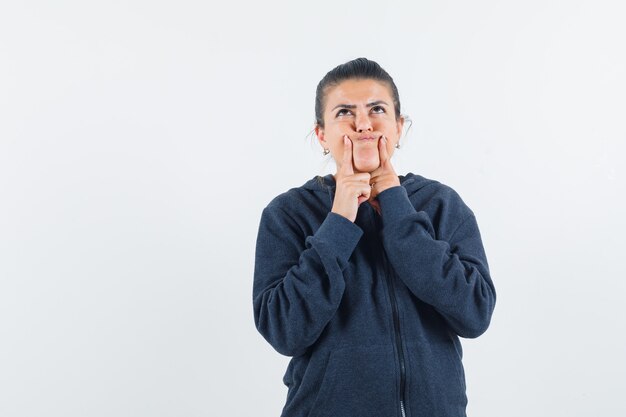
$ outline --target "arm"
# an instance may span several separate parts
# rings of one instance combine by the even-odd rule
[[[262,213],[257,240],[255,259],[253,296],[254,318],[257,329],[279,353],[289,356],[298,356],[316,341],[338,308],[345,288],[343,270],[347,267],[349,259],[363,233],[362,229],[341,215],[330,212],[314,234],[305,238],[302,231],[295,221],[281,209],[270,205]]]
[[[471,338],[478,337],[488,328],[496,301],[496,292],[490,276],[488,265],[476,219],[471,211],[463,204],[463,216],[448,240],[436,240],[434,228],[426,212],[416,210],[409,199],[405,187],[397,186],[385,190],[378,195],[383,224],[382,231],[383,244],[388,257],[395,271],[415,296],[434,307],[444,318],[455,333],[462,337]]]

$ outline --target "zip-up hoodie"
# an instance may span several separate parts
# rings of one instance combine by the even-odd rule
[[[401,185],[386,189],[377,196],[381,211],[380,216],[368,202],[360,204],[355,222],[331,211],[336,184],[332,175],[318,176],[275,197],[262,212],[256,245],[253,293],[254,318],[257,329],[276,351],[291,358],[283,378],[288,393],[281,417],[458,417],[466,415],[467,399],[460,338],[474,338],[484,333],[489,325],[496,302],[496,294],[474,213],[451,187],[416,174],[399,175]]]

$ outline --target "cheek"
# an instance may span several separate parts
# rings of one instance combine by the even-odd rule
[[[336,160],[341,160],[343,156],[343,146],[341,146],[337,143],[335,143],[333,147],[331,149],[333,154],[333,158]]]

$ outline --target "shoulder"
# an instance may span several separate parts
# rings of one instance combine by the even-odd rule
[[[465,218],[473,214],[472,210],[469,208],[459,193],[452,186],[437,180],[409,172],[404,176],[400,176],[402,186],[406,188],[408,196],[414,205],[419,210],[428,207],[434,210],[447,213],[457,217]]]
[[[324,182],[326,178],[317,176],[299,186],[293,187],[273,197],[263,210],[263,217],[271,217],[294,224],[298,224],[302,226],[318,218],[325,216],[331,207],[331,202],[329,184]]]
[[[328,186],[324,181],[323,177],[316,176],[300,186],[293,187],[277,195],[271,199],[266,208],[282,210],[289,212],[302,210],[304,207],[313,205],[320,204],[323,199],[329,195]]]

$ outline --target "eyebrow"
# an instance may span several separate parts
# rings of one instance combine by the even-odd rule
[[[340,104],[336,106],[330,111],[333,111],[338,108],[344,108],[353,109],[357,107],[356,105],[344,104]],[[387,105],[389,104],[384,101],[380,100],[372,102],[371,102],[366,105],[366,107],[371,107],[376,105],[383,104]]]

